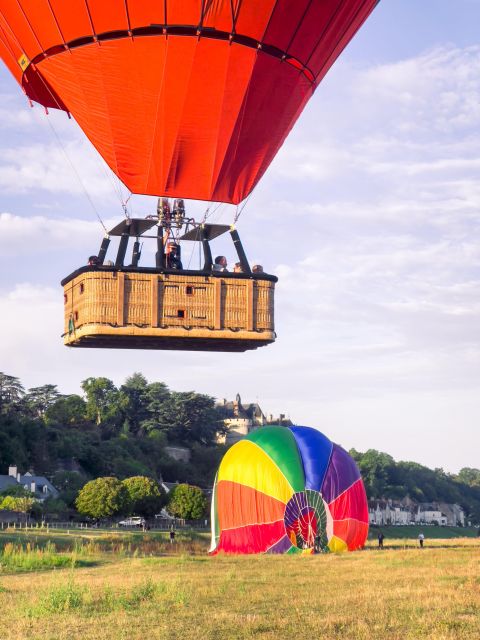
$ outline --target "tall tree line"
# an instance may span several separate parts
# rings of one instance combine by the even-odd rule
[[[60,468],[65,460],[76,460],[87,477],[113,475],[122,478],[138,475],[146,475],[165,480],[195,482],[203,485],[210,484],[223,451],[216,444],[217,434],[224,432],[223,422],[215,406],[214,398],[193,392],[173,392],[162,382],[149,382],[141,373],[134,373],[119,387],[106,377],[89,377],[81,383],[83,395],[61,393],[55,385],[48,384],[26,390],[18,378],[0,372],[0,473],[5,473],[8,466],[14,463],[23,470],[34,468],[37,473],[51,475]],[[187,446],[192,452],[192,462],[187,465],[175,461],[164,452],[167,445]]]

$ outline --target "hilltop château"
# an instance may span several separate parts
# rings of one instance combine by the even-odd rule
[[[238,393],[234,401],[228,401],[224,399],[216,405],[220,412],[228,431],[226,435],[219,436],[217,443],[231,445],[238,441],[253,431],[264,426],[275,424],[276,425],[288,426],[293,423],[281,413],[278,418],[274,418],[272,414],[265,415],[258,403],[242,403],[240,395]]]

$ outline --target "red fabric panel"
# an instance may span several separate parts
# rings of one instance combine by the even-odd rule
[[[231,529],[244,526],[248,524],[256,524],[271,523],[283,519],[285,506],[282,502],[246,486],[228,481],[220,481],[217,485],[217,512],[219,516],[219,522],[220,530]]]
[[[353,0],[350,3],[341,5],[341,9],[335,14],[335,18],[316,47],[309,52],[309,58],[308,65],[314,72],[319,82],[322,79],[340,54],[350,41],[371,12],[376,4],[376,0]]]
[[[354,550],[364,546],[367,537],[369,525],[368,506],[366,495],[362,479],[359,479],[338,497],[328,505],[333,521],[333,530],[334,534],[346,542],[349,550]]]
[[[285,528],[283,520],[270,524],[248,526],[235,529],[226,530],[221,532],[219,543],[215,553],[223,552],[233,554],[264,553],[274,544],[285,535]]]
[[[286,50],[292,39],[294,34],[301,22],[307,7],[310,5],[310,0],[279,0],[277,3],[263,38],[264,42],[275,46],[282,50]]]
[[[307,10],[291,43],[288,49],[288,53],[306,62],[312,52],[319,41],[324,39],[325,35],[331,31],[331,20],[339,6],[338,0],[324,0],[321,3],[317,2],[310,3]],[[351,0],[348,4],[349,7],[360,2],[364,2],[366,0]]]
[[[349,550],[352,551],[364,546],[368,535],[368,523],[358,521],[358,520],[348,519],[334,522],[333,529],[334,535],[346,542]]]
[[[312,93],[312,87],[305,77],[289,65],[283,64],[277,59],[259,53],[253,70],[249,88],[230,140],[225,160],[218,175],[217,190],[223,192],[229,202],[239,202],[250,192],[271,162]]]
[[[365,490],[362,479],[359,479],[338,497],[328,505],[331,515],[334,520],[341,520],[347,518],[353,518],[368,523],[369,518],[368,513],[368,505]]]
[[[277,0],[263,0],[261,3],[256,0],[244,0],[241,5],[236,22],[236,32],[240,34],[247,35],[257,40],[262,40],[268,23],[277,4]],[[288,16],[284,14],[285,20],[288,20]]]

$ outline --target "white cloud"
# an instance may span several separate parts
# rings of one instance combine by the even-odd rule
[[[5,212],[0,214],[0,255],[4,258],[8,256],[24,256],[51,255],[62,251],[71,252],[73,245],[93,254],[93,249],[97,247],[103,234],[102,228],[98,221],[90,221],[62,218],[58,219],[46,216],[28,216],[24,217]],[[107,220],[104,221],[108,228],[118,221]]]

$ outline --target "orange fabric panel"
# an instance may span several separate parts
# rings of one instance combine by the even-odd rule
[[[56,23],[54,15],[51,8],[46,0],[21,0],[20,3],[26,16],[26,21],[30,26],[28,27],[34,35],[35,41],[38,41],[38,52],[43,51],[53,46],[62,42],[62,36]]]
[[[168,36],[113,40],[81,47],[46,59],[38,64],[38,69],[62,98],[74,117],[109,165],[133,192],[172,195],[208,200],[237,201],[242,199],[267,167],[290,128],[288,124],[295,118],[312,92],[309,82],[292,67],[247,47],[215,40]],[[152,60],[156,62],[152,74]]]
[[[25,16],[21,10],[16,0],[2,0],[0,7],[1,12],[8,29],[7,33],[22,51],[27,55],[30,60],[43,50],[41,46],[34,34]]]
[[[126,5],[125,0],[110,0],[107,2],[104,0],[88,0],[88,6],[95,33],[98,34],[111,31],[128,29],[128,23]]]
[[[103,86],[102,68],[95,53],[100,47],[96,45],[91,47],[66,52],[44,60],[38,66],[41,73],[52,85],[55,90],[61,90],[68,110],[75,114],[75,118],[93,144],[100,152],[103,158],[115,173],[117,169],[115,142],[115,133],[111,127],[108,109],[107,96]],[[83,53],[90,52],[88,59],[88,69],[86,69]],[[101,47],[105,54],[106,49]]]
[[[166,0],[167,9],[166,12],[166,24],[193,25],[198,25],[200,21],[202,5],[202,0],[183,0],[180,2],[177,0]]]
[[[225,2],[222,0],[213,0],[209,4],[205,13],[203,23],[204,27],[214,28],[221,31],[232,32],[233,26],[233,16],[235,13],[239,3],[242,0],[233,0],[233,2]],[[232,3],[234,11],[232,15]]]
[[[54,12],[65,42],[69,42],[78,38],[88,36],[93,34],[91,22],[89,17],[85,0],[68,0],[68,3],[63,0],[49,0]]]
[[[283,522],[285,506],[281,501],[266,495],[250,487],[225,480],[217,483],[217,512],[219,516],[220,531],[257,524],[273,523],[280,520]]]
[[[145,2],[145,0],[128,0],[127,4],[131,27],[132,28],[147,26],[151,24],[166,24],[165,6],[163,1],[155,2]]]
[[[22,73],[18,60],[22,54],[21,50],[9,35],[1,14],[0,15],[0,56],[12,74],[19,83],[21,83]]]
[[[139,185],[141,194],[150,192],[167,195],[168,191],[177,179],[177,171],[181,170],[185,154],[193,152],[193,140],[202,133],[202,126],[199,121],[189,132],[192,140],[183,141],[179,136],[185,114],[185,104],[191,78],[197,44],[197,40],[192,38],[176,38],[170,37],[164,43],[163,54],[159,59],[159,78],[161,82],[158,89],[158,96],[154,103],[151,120],[151,142],[148,148],[148,158],[150,163]],[[204,144],[204,155],[198,168],[200,172],[210,151]],[[156,50],[157,44],[152,40],[148,48],[152,47]],[[208,100],[208,96],[197,95],[199,101],[203,99]]]
[[[184,184],[185,190],[190,188],[191,175],[196,175],[195,180],[204,185],[206,192],[210,193],[224,162],[225,156],[249,83],[256,51],[236,46],[226,46],[211,40],[201,39],[192,42],[195,46],[192,55],[189,78],[186,88],[182,87],[184,97],[179,110],[181,116],[177,128],[172,130],[175,136],[167,180],[167,188],[179,188],[175,185]],[[175,84],[170,91],[180,91],[177,87],[177,74],[171,78]],[[164,130],[158,130],[161,136],[165,135]],[[181,44],[177,41],[176,46]]]

